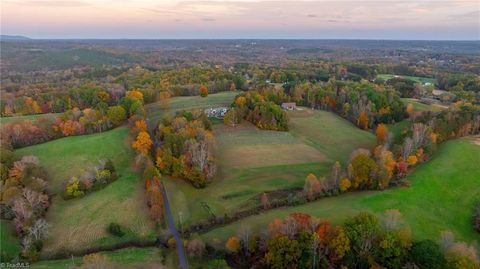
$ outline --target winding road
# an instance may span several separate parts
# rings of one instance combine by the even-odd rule
[[[167,195],[167,193],[163,184],[161,184],[161,188],[163,201],[165,210],[165,214],[169,228],[176,242],[176,249],[178,254],[179,262],[179,268],[183,269],[187,269],[187,258],[185,254],[185,250],[183,244],[183,240],[182,240],[180,235],[175,226],[174,220],[171,211]]]

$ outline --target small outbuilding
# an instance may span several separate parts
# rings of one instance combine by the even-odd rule
[[[287,103],[282,103],[281,105],[282,109],[287,110],[296,110],[296,103],[294,102],[291,102]]]
[[[225,116],[226,112],[228,112],[229,108],[227,107],[217,107],[215,108],[211,108],[205,109],[204,113],[209,117],[213,117],[221,119]]]

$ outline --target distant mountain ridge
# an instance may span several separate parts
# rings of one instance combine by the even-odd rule
[[[31,38],[25,36],[19,35],[0,35],[0,40],[30,40]]]

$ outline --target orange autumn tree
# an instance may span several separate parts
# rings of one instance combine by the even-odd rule
[[[358,120],[358,126],[365,130],[368,129],[369,121],[368,117],[366,112],[363,111],[359,113]]]
[[[292,212],[289,216],[295,220],[297,224],[297,228],[301,230],[305,230],[309,229],[312,221],[312,217],[308,214],[295,212],[293,214]]]
[[[310,173],[305,179],[304,190],[303,188],[304,193],[310,201],[314,199],[316,195],[320,193],[322,189],[321,183],[320,182],[314,174]]]
[[[137,137],[133,143],[132,142],[132,147],[136,150],[141,153],[147,154],[153,144],[149,134],[145,131],[141,131],[137,136]]]
[[[147,125],[145,121],[143,120],[137,120],[139,121],[135,121],[135,128],[139,131],[141,132],[142,131],[146,132],[147,130]]]
[[[409,117],[412,117],[414,112],[414,109],[413,104],[409,103],[406,108],[406,111],[409,115]]]
[[[231,252],[237,252],[240,248],[240,239],[238,237],[234,236],[233,236],[229,238],[226,243],[226,248]]]
[[[316,228],[315,227],[315,232],[317,235],[320,242],[321,243],[323,243],[327,241],[327,237],[329,236],[331,232],[331,227],[332,229],[330,222],[327,220],[320,220],[320,221]]]
[[[382,123],[378,125],[376,131],[376,137],[377,145],[379,145],[383,144],[387,141],[388,135],[388,129],[386,125]]]
[[[394,170],[396,166],[396,162],[393,153],[383,146],[380,145],[375,148],[374,153],[377,162],[378,168],[378,187],[381,189],[387,188],[392,178]]]
[[[207,97],[208,95],[208,89],[205,85],[201,85],[199,89],[200,96],[203,97]]]
[[[270,223],[268,227],[269,235],[272,238],[279,236],[281,236],[283,233],[283,222],[282,220],[277,218],[278,219],[275,219]]]
[[[407,158],[407,162],[409,166],[414,166],[416,164],[418,160],[416,156],[415,155],[411,155]]]
[[[131,91],[127,91],[126,93],[126,97],[128,98],[135,99],[139,101],[143,102],[143,93],[141,91],[137,90],[133,90]]]
[[[170,92],[166,91],[160,91],[158,99],[159,97],[160,108],[166,110],[169,108],[170,104],[170,100],[171,96]]]

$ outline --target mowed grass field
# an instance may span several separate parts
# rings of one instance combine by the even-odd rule
[[[180,179],[164,178],[168,193],[170,203],[176,215],[177,223],[191,224],[210,217],[206,204],[217,217],[259,204],[259,197],[262,193],[285,189],[303,187],[305,177],[310,173],[314,173],[318,176],[327,176],[334,162],[339,159],[343,164],[348,158],[348,156],[355,148],[372,146],[374,142],[373,134],[360,130],[348,122],[332,113],[323,111],[305,111],[291,113],[290,132],[263,131],[246,122],[236,127],[229,127],[222,124],[213,125],[217,144],[218,175],[205,189],[196,189],[186,182]]]
[[[114,265],[113,269],[119,266],[131,268],[157,268],[162,261],[162,249],[150,247],[152,248],[128,248],[116,251],[100,252],[99,254],[107,258],[110,263]],[[29,268],[36,269],[65,269],[82,268],[82,257],[72,257],[74,258],[41,261],[31,264]]]
[[[407,76],[399,75],[399,77],[406,79],[407,79],[422,83],[428,83],[435,84],[437,79],[425,77],[411,76]],[[378,74],[377,77],[378,78],[385,80],[388,80],[393,78],[397,75],[389,74]]]
[[[21,246],[16,234],[13,221],[2,220],[0,222],[0,251],[1,257],[6,257],[7,261],[14,258],[19,254],[21,250]],[[5,262],[3,259],[1,262]]]
[[[448,107],[443,105],[437,104],[431,104],[431,105],[420,102],[420,100],[413,98],[401,98],[401,100],[405,105],[412,104],[414,109],[414,111],[420,112],[427,111],[439,111],[447,108]]]
[[[159,102],[148,104],[145,107],[145,109],[149,118],[150,122],[156,122],[162,118],[166,113],[171,113],[175,111],[185,109],[185,110],[200,109],[204,109],[212,107],[229,106],[233,101],[235,96],[241,92],[219,92],[221,93],[210,94],[206,97],[196,96],[192,96],[172,97],[169,102],[169,107],[168,111],[164,111],[161,107]]]
[[[59,251],[66,251],[83,249],[92,246],[107,245],[133,239],[151,237],[155,235],[154,227],[148,216],[143,190],[143,182],[131,168],[134,154],[129,145],[130,141],[127,127],[121,127],[113,130],[97,134],[64,138],[41,144],[24,148],[17,151],[18,155],[34,155],[39,157],[41,165],[45,167],[49,175],[49,184],[53,197],[52,205],[47,212],[47,220],[51,225],[51,236],[45,241],[43,253],[45,255]],[[74,176],[79,176],[86,170],[97,164],[99,160],[108,158],[112,160],[119,175],[118,179],[104,188],[80,198],[65,201],[61,198],[62,184],[64,180]],[[113,237],[105,231],[110,222],[117,222],[127,229],[127,234],[121,238]]]
[[[414,109],[414,112],[419,112],[432,111],[437,112],[447,108],[449,108],[446,106],[435,104],[430,105],[422,103],[417,99],[411,98],[401,98],[402,101],[405,105],[412,104]],[[413,122],[409,119],[408,119],[403,120],[403,121],[388,125],[389,131],[393,133],[395,137],[399,137],[403,131],[410,127],[411,123]]]
[[[442,230],[451,230],[458,239],[470,242],[480,242],[480,235],[473,230],[472,216],[475,203],[480,201],[480,172],[478,165],[480,161],[480,145],[474,144],[472,139],[466,138],[447,142],[441,146],[435,156],[427,163],[420,165],[408,176],[411,186],[407,188],[396,188],[383,191],[355,192],[324,199],[296,207],[283,208],[270,211],[259,215],[246,218],[240,221],[211,231],[202,235],[204,239],[212,243],[224,243],[227,238],[235,233],[243,226],[248,226],[255,232],[261,232],[266,231],[269,222],[276,218],[283,218],[294,212],[301,212],[310,214],[317,217],[328,219],[334,223],[342,223],[347,217],[352,216],[362,211],[368,211],[379,215],[387,209],[399,209],[403,216],[406,223],[411,227],[415,239],[429,238],[437,240]]]
[[[38,119],[41,118],[45,118],[49,119],[54,118],[60,115],[62,113],[48,113],[44,114],[39,114],[20,116],[4,117],[0,117],[0,123],[2,124],[9,123],[14,121],[31,120],[33,121]]]

